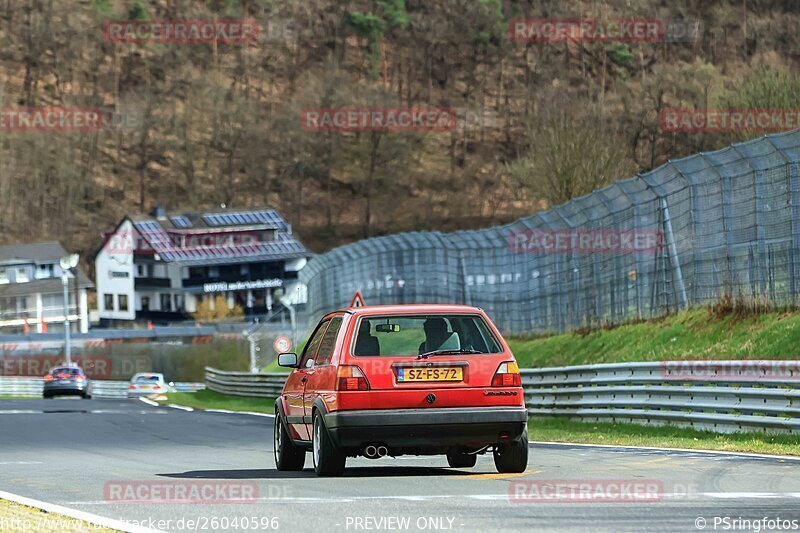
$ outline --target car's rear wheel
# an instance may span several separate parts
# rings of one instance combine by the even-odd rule
[[[519,439],[514,442],[502,444],[495,447],[494,454],[494,462],[499,473],[521,473],[525,471],[527,467],[528,457],[528,434],[526,428]]]
[[[345,454],[338,450],[330,438],[324,423],[322,415],[318,412],[315,412],[313,420],[312,441],[312,454],[315,473],[320,476],[339,476],[344,472],[346,460]]]
[[[470,468],[475,466],[477,459],[477,454],[471,454],[454,451],[447,451],[447,460],[450,467],[457,468]]]
[[[274,457],[277,470],[282,471],[297,471],[302,470],[304,466],[306,453],[303,449],[296,446],[288,433],[288,431],[281,418],[280,414],[276,412],[275,416],[274,431]]]

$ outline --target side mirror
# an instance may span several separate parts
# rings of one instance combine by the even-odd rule
[[[278,355],[278,365],[282,367],[296,368],[298,363],[298,359],[297,354],[293,353],[282,353]]]
[[[167,384],[171,387],[174,387],[175,386],[174,382],[171,381]]]

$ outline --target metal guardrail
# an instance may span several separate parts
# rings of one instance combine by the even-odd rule
[[[275,398],[279,395],[288,374],[284,373],[255,373],[223,371],[206,367],[206,385],[209,390],[225,394],[237,396],[268,398]]]
[[[657,425],[672,424],[723,433],[762,431],[800,433],[800,361],[692,361],[606,364],[522,370],[527,407],[531,416],[565,416],[586,421],[610,421]]]
[[[25,396],[42,397],[43,391],[43,378],[29,377],[0,377],[0,396]],[[129,385],[129,381],[92,380],[91,385],[92,398],[101,399],[115,399],[126,398]],[[175,383],[175,389],[179,392],[193,392],[206,388],[204,383]]]
[[[676,362],[627,363],[532,369],[522,369],[521,374],[529,413],[534,417],[564,416],[585,421],[607,421],[657,425],[677,425],[723,433],[750,431],[800,433],[800,361],[682,361]],[[209,389],[229,395],[274,398],[280,394],[287,374],[281,373],[252,374],[244,372],[226,372],[206,367],[206,381]]]

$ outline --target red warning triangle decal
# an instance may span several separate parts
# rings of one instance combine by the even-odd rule
[[[363,297],[359,289],[354,294],[350,307],[363,307],[366,305]]]

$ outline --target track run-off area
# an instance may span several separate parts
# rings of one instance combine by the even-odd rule
[[[730,531],[769,530],[769,525],[789,527],[800,520],[800,459],[734,454],[531,443],[528,468],[524,474],[497,474],[491,455],[480,456],[474,469],[448,469],[445,457],[350,458],[343,478],[318,478],[311,469],[310,455],[302,472],[278,472],[273,465],[272,416],[177,409],[134,400],[2,399],[0,403],[0,491],[131,524],[131,530],[200,531],[525,531]]]

